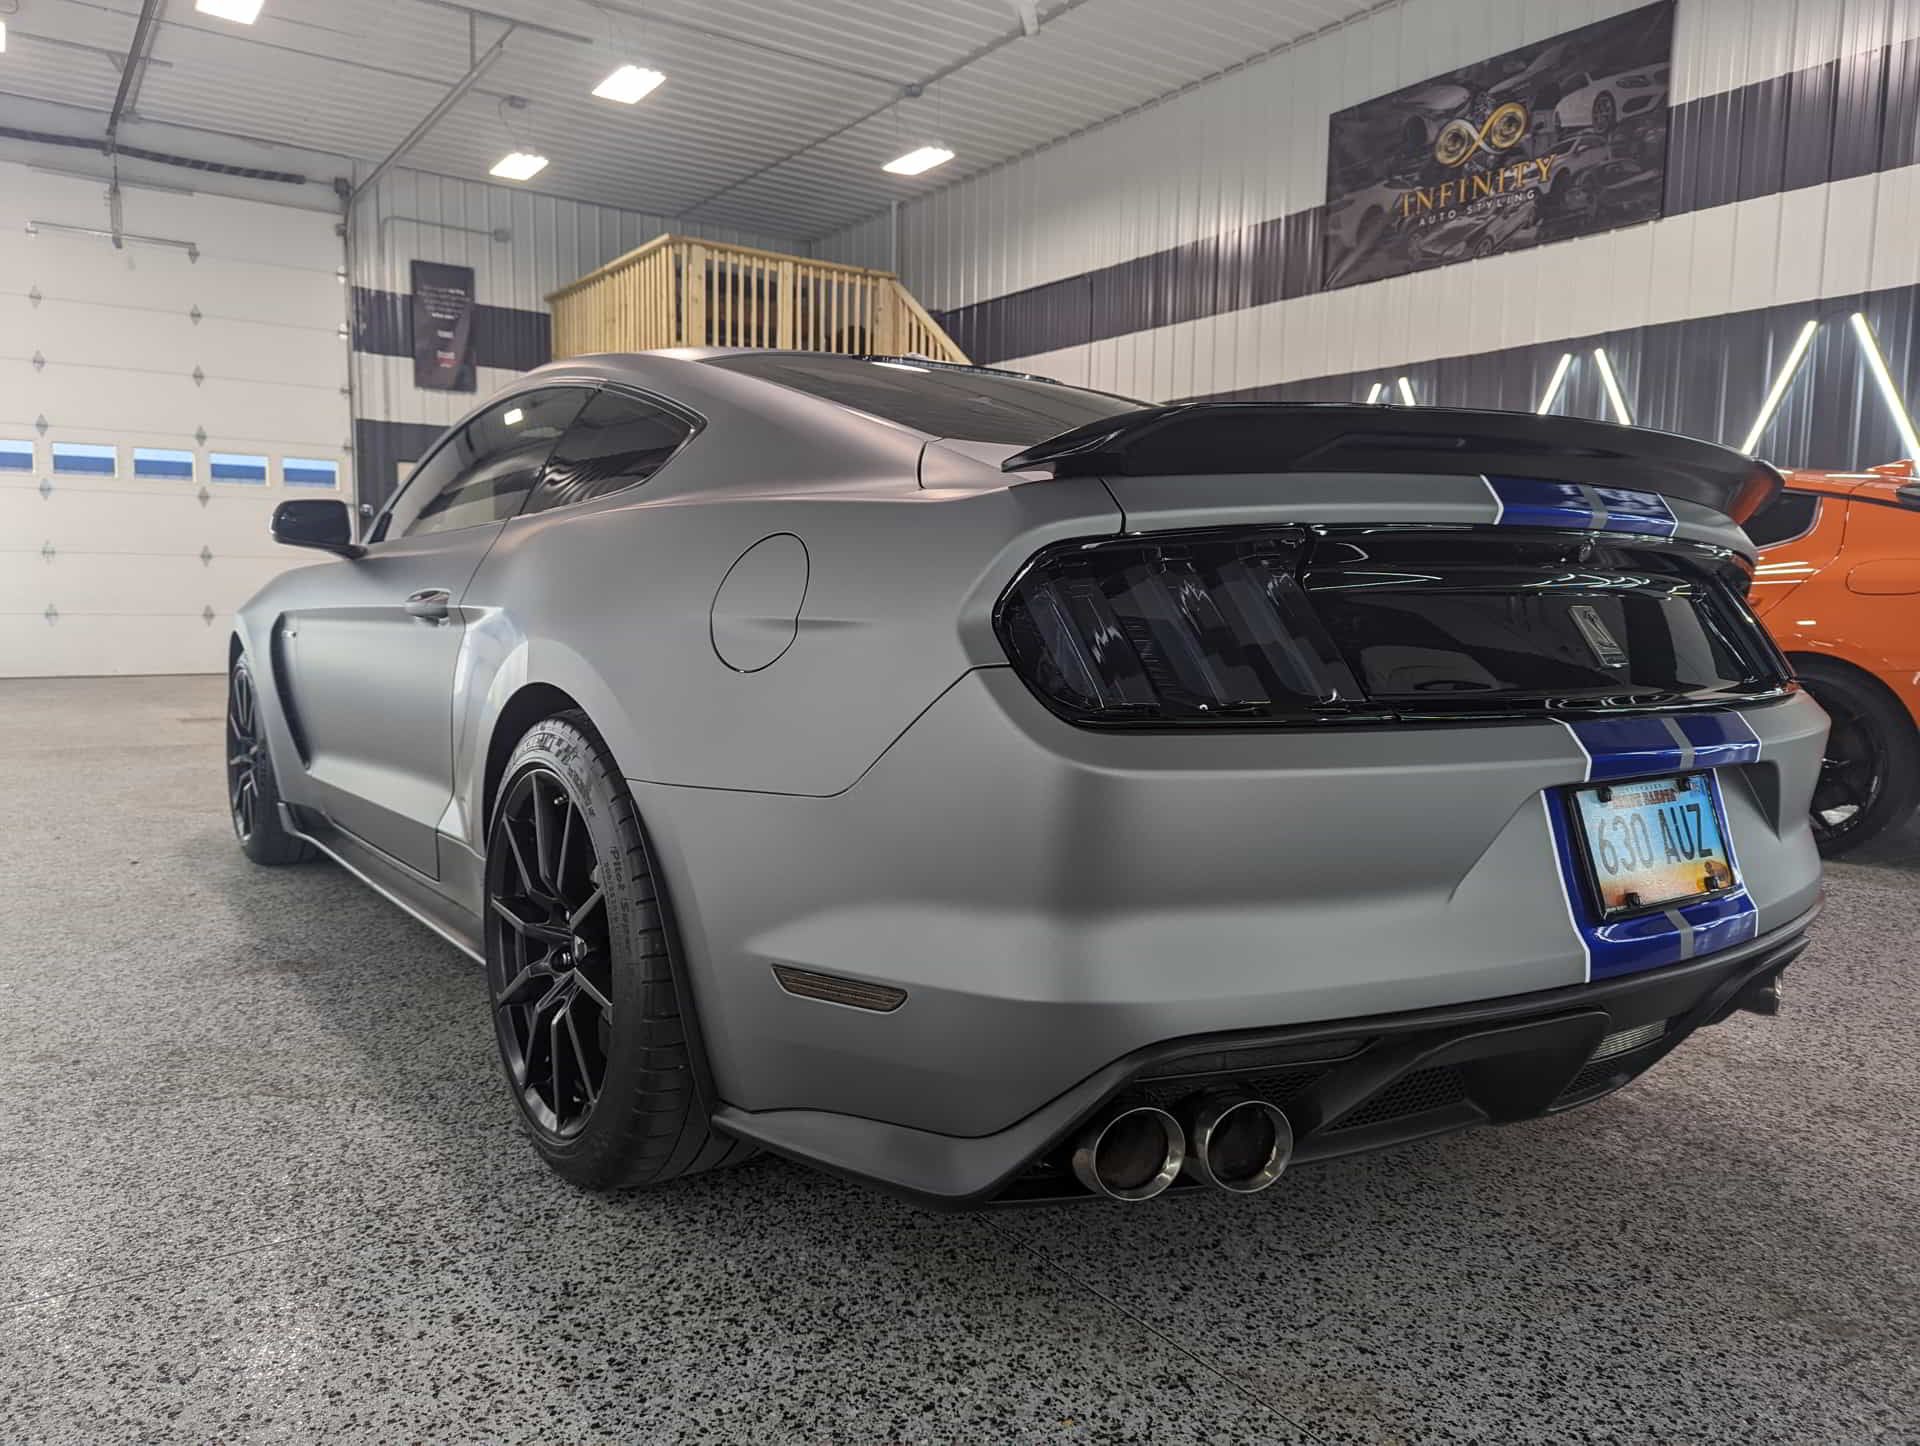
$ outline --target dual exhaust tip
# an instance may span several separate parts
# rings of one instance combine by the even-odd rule
[[[1183,1171],[1206,1184],[1231,1193],[1252,1194],[1268,1188],[1280,1178],[1290,1160],[1295,1140],[1286,1116],[1273,1104],[1241,1094],[1211,1093],[1194,1096],[1173,1112],[1153,1106],[1122,1107],[1098,1118],[1081,1132],[1071,1153],[1072,1172],[1091,1193],[1127,1202],[1151,1199],[1168,1189]]]

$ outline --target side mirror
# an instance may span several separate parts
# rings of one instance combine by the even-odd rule
[[[333,499],[300,499],[280,503],[273,512],[270,528],[273,539],[285,545],[314,548],[352,559],[361,555],[365,550],[354,542],[351,512],[345,502]]]

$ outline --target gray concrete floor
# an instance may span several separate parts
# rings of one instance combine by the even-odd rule
[[[0,1041],[0,1440],[639,1440],[652,1442],[1409,1441],[1851,1442],[1920,1439],[1920,1024],[1916,1024],[1920,835],[1830,872],[1830,912],[1777,1021],[1743,1017],[1700,1037],[1628,1092],[1577,1114],[1300,1172],[1263,1197],[942,1217],[773,1160],[651,1194],[596,1199],[550,1178],[513,1128],[474,967],[329,864],[260,871],[237,854],[222,810],[217,679],[0,682]]]

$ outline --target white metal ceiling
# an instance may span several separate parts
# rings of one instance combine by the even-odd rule
[[[522,21],[501,58],[408,158],[406,165],[477,179],[508,149],[535,149],[552,160],[532,188],[559,195],[809,238],[1107,119],[1371,9],[1381,0],[1039,0],[1039,33],[1024,36],[1013,0],[473,0],[481,16],[442,0],[268,0],[256,26],[236,26],[195,13],[191,0],[166,0],[135,109],[137,117],[374,161],[386,155],[468,68],[471,44],[484,51],[502,32],[502,17]],[[20,0],[0,67],[0,92],[109,111],[140,0]],[[634,108],[591,98],[590,88],[623,60],[664,70],[668,83]],[[951,147],[958,159],[918,180],[882,174],[882,161],[931,139]],[[921,99],[901,99],[903,87],[932,80]]]

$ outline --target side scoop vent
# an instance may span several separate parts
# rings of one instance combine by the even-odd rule
[[[876,1012],[889,1013],[900,1008],[907,998],[907,992],[902,989],[798,968],[774,963],[772,970],[782,989],[791,995]]]

